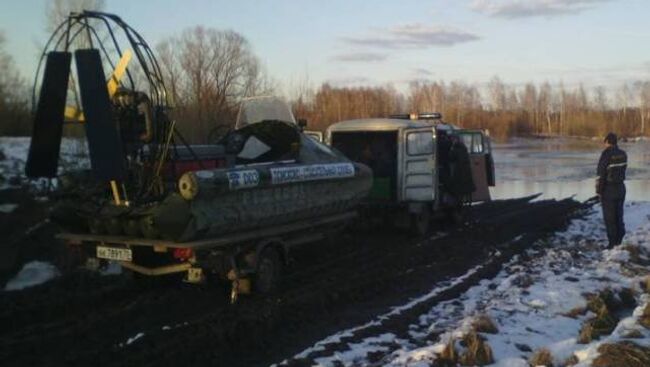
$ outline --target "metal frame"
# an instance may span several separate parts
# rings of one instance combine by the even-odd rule
[[[153,190],[154,184],[159,178],[159,169],[154,168],[161,166],[162,162],[174,160],[172,153],[179,144],[185,146],[195,160],[203,164],[177,129],[169,114],[173,107],[164,83],[163,73],[152,49],[143,37],[117,15],[101,12],[85,11],[70,13],[66,19],[55,28],[44,47],[36,70],[32,92],[32,108],[35,112],[40,84],[44,71],[44,61],[51,51],[63,51],[70,52],[83,48],[98,49],[103,63],[110,65],[111,69],[115,69],[117,63],[130,49],[139,68],[138,75],[133,75],[133,69],[125,68],[126,80],[120,81],[128,89],[145,91],[150,102],[152,134],[151,140],[147,142],[149,153],[142,158],[148,161],[146,166],[151,168],[146,171],[147,184],[136,192],[130,194],[129,201],[133,202],[155,200],[159,194]],[[79,92],[76,85],[73,90],[77,109],[79,109]],[[144,84],[139,87],[137,78],[141,74]],[[84,39],[84,44],[74,42]]]
[[[248,231],[243,233],[235,233],[215,238],[201,240],[188,242],[178,242],[166,240],[141,238],[120,236],[63,233],[56,235],[56,238],[70,242],[72,244],[80,244],[84,242],[93,242],[109,244],[132,246],[145,246],[158,248],[160,252],[163,248],[177,248],[204,249],[220,248],[247,241],[256,240],[262,238],[270,238],[285,235],[323,225],[349,220],[357,216],[356,212],[352,211],[321,218],[311,219],[279,226]]]
[[[151,268],[135,264],[133,262],[121,261],[117,261],[121,266],[135,272],[146,275],[153,276],[158,276],[171,274],[176,273],[180,273],[188,271],[193,266],[191,263],[187,262]]]
[[[189,248],[195,250],[217,250],[224,251],[224,255],[231,263],[235,278],[233,282],[237,282],[251,273],[250,269],[240,268],[236,263],[235,258],[243,252],[254,249],[256,258],[266,247],[276,245],[281,246],[283,260],[286,261],[289,248],[295,246],[320,240],[325,238],[325,231],[307,231],[313,228],[346,222],[358,216],[356,211],[353,211],[317,219],[311,219],[276,227],[254,230],[244,233],[236,233],[215,238],[188,242],[180,242],[119,236],[61,233],[55,236],[71,245],[79,246],[85,243],[92,243],[93,248],[99,245],[108,246],[123,246],[127,248],[134,246],[140,246],[151,247],[154,252],[166,252],[170,249],[177,248]],[[148,267],[127,261],[115,261],[125,268],[138,273],[150,276],[159,276],[187,272],[191,282],[197,282],[191,279],[191,269],[198,269],[195,259],[175,264],[153,267]],[[249,241],[257,241],[243,247],[239,245]]]

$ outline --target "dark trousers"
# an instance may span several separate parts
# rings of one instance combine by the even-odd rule
[[[602,196],[601,202],[606,229],[610,248],[620,244],[625,234],[624,215],[624,202],[625,196],[620,197],[618,194],[615,198],[609,198],[605,195]]]

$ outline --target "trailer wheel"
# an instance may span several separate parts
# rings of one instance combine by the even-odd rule
[[[410,225],[412,234],[418,236],[424,236],[428,234],[430,230],[431,226],[431,213],[428,207],[417,213],[412,213],[410,217]]]
[[[266,247],[260,254],[257,263],[254,286],[256,291],[263,294],[267,294],[270,293],[276,289],[280,280],[282,269],[282,263],[281,258],[277,250],[272,247]]]

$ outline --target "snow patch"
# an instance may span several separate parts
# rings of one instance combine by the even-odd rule
[[[19,186],[28,179],[24,176],[24,171],[31,139],[30,137],[0,137],[0,148],[5,155],[5,159],[0,161],[0,189],[4,189]],[[83,169],[89,169],[90,165],[86,140],[83,139],[64,137],[61,142],[59,162],[59,173],[70,170]],[[32,182],[37,186],[48,180],[36,180]],[[52,184],[57,185],[56,179],[52,179]]]
[[[21,290],[25,288],[30,287],[44,283],[58,276],[59,272],[55,266],[49,263],[38,261],[33,261],[24,265],[23,267],[13,279],[9,280],[5,286],[5,291],[10,291]]]
[[[11,213],[19,206],[16,204],[6,203],[8,204],[0,204],[0,213],[10,214]]]
[[[135,335],[135,336],[130,338],[126,341],[126,345],[129,345],[133,343],[139,339],[145,336],[145,334],[141,332]]]

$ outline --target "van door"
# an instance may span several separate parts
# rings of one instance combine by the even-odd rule
[[[493,170],[493,164],[490,165],[491,158],[491,154],[489,150],[489,143],[481,131],[461,130],[456,133],[458,133],[470,154],[470,160],[472,173],[472,177],[475,186],[475,190],[472,194],[472,202],[488,201],[491,199],[489,190],[491,175],[493,180],[494,175],[487,174]]]
[[[430,202],[435,200],[437,195],[435,182],[437,182],[435,160],[435,128],[426,127],[424,128],[414,128],[402,130],[400,141],[401,142],[399,151],[400,157],[400,164],[398,169],[399,183],[398,191],[400,194],[399,201]]]

